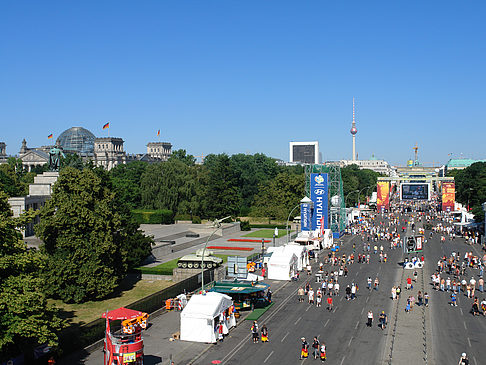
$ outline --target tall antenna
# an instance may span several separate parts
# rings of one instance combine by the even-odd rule
[[[350,131],[350,132],[352,135],[352,148],[353,152],[352,156],[352,160],[355,161],[357,158],[356,150],[355,145],[355,139],[357,131],[357,129],[355,123],[355,99],[353,96],[353,116],[352,127]]]

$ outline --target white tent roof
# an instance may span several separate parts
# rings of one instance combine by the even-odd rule
[[[297,260],[297,257],[293,252],[289,251],[284,251],[278,252],[278,251],[273,253],[271,259],[270,257],[269,265],[279,265],[283,264],[286,265],[290,264],[296,260]]]
[[[289,244],[284,246],[284,251],[291,252],[295,253],[298,258],[302,255],[302,253],[305,249],[305,247],[301,245],[294,243],[289,243]]]
[[[202,318],[213,319],[221,313],[232,305],[232,301],[231,297],[221,293],[213,292],[209,292],[204,295],[193,295],[181,313],[181,318]]]

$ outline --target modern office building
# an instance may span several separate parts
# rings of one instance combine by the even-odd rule
[[[311,142],[290,142],[290,156],[289,161],[290,163],[311,164],[320,164],[319,145],[318,141],[313,141]]]

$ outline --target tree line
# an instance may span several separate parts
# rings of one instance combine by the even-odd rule
[[[168,209],[179,215],[189,215],[207,218],[220,218],[226,216],[259,216],[285,220],[291,207],[295,206],[305,194],[305,174],[302,166],[279,166],[274,159],[261,154],[250,155],[240,154],[230,156],[223,154],[206,156],[203,164],[196,164],[194,157],[179,149],[167,162],[155,163],[133,162],[107,171],[90,163],[85,163],[75,155],[68,155],[64,161],[51,198],[39,212],[28,211],[18,218],[13,218],[7,199],[11,196],[26,194],[35,174],[24,171],[20,162],[14,159],[0,167],[0,361],[11,355],[42,344],[57,346],[57,334],[66,324],[57,310],[47,304],[48,298],[60,299],[65,302],[80,303],[90,300],[100,300],[113,292],[130,268],[137,266],[150,254],[152,239],[142,234],[130,211],[134,209]],[[373,182],[373,175],[356,167],[342,169],[345,192],[363,187]],[[19,231],[38,214],[41,220],[35,227],[36,234],[45,244],[38,250],[27,249]],[[45,167],[39,167],[37,172],[45,171]]]
[[[476,221],[480,222],[484,221],[484,212],[482,208],[482,203],[486,202],[486,162],[477,162],[462,170],[451,170],[446,174],[449,176],[453,176],[455,181],[456,201],[457,201],[465,206],[468,206],[474,215]]]

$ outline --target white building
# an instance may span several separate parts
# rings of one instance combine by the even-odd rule
[[[368,160],[340,160],[339,163],[340,167],[345,167],[351,165],[356,165],[361,169],[368,169],[388,176],[392,175],[393,171],[389,163],[384,160],[379,160],[373,156]]]
[[[127,156],[123,148],[123,144],[124,142],[122,138],[110,137],[103,138],[96,138],[94,142],[94,161],[97,166],[103,166],[107,171],[119,164],[126,164],[127,160]]]
[[[310,142],[290,142],[289,146],[290,154],[289,161],[290,163],[311,164],[319,164],[321,159],[319,153],[319,145],[318,141],[314,141]]]
[[[147,155],[154,159],[156,159],[162,161],[167,161],[171,154],[171,150],[172,146],[171,143],[167,142],[149,142],[147,145]]]

